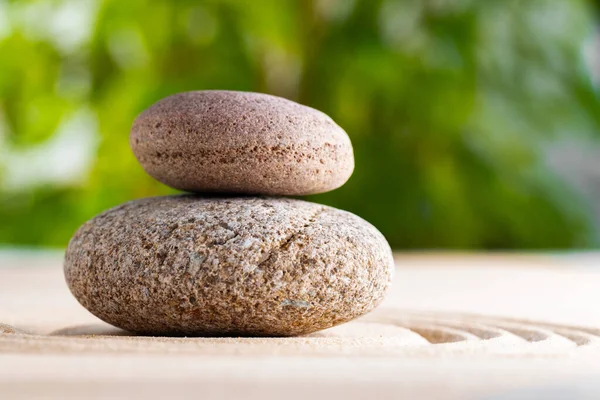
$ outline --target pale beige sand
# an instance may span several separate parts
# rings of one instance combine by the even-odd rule
[[[405,255],[396,258],[398,269],[391,294],[380,308],[364,317],[341,326],[307,336],[294,338],[152,338],[131,336],[96,319],[74,301],[63,281],[60,256],[46,255],[38,257],[0,254],[0,398],[48,397],[53,398],[111,398],[183,396],[209,398],[245,395],[251,398],[302,398],[311,397],[342,398],[465,398],[553,398],[549,394],[564,393],[563,398],[600,398],[600,257],[595,255],[566,257],[532,256]]]

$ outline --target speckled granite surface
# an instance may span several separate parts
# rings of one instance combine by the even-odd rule
[[[392,253],[384,237],[371,224],[348,212],[317,204],[293,199],[256,197],[208,198],[185,195],[148,198],[129,202],[105,212],[83,225],[71,240],[65,259],[65,274],[71,291],[86,308],[105,321],[134,332],[160,334],[270,336],[289,336],[309,333],[336,325],[365,314],[381,302],[390,285],[394,269]]]

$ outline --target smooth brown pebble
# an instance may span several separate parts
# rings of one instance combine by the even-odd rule
[[[379,231],[362,219],[348,212],[304,201],[282,198],[203,198],[188,195],[149,198],[129,202],[105,212],[84,224],[71,239],[65,258],[65,275],[69,288],[80,303],[99,318],[122,329],[145,334],[206,336],[225,335],[260,336],[285,336],[305,334],[334,326],[367,313],[381,302],[390,284],[393,272],[393,259],[389,245]]]
[[[348,180],[354,168],[353,150],[348,135],[326,114],[283,98],[259,93],[228,91],[196,91],[176,94],[160,100],[138,116],[131,129],[130,142],[133,152],[146,172],[159,181],[174,188],[191,192],[213,192],[276,195],[305,195],[325,192],[338,188]]]

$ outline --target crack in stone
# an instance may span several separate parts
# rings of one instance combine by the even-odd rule
[[[277,246],[270,249],[267,257],[256,266],[256,268],[260,268],[267,263],[272,259],[274,255],[279,254],[282,250],[287,249],[296,238],[306,230],[309,226],[313,224],[316,220],[327,208],[323,207],[316,211],[308,220],[308,222],[299,229],[292,233]]]

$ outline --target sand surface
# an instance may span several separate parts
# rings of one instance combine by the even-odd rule
[[[176,338],[132,336],[98,320],[75,301],[64,284],[60,254],[0,252],[0,399],[37,397],[52,398],[163,398],[167,396],[212,398],[242,396],[253,399],[318,397],[323,398],[400,398],[457,399],[600,398],[600,254],[536,255],[399,254],[396,258],[397,272],[391,294],[377,310],[350,323],[307,336],[292,338]]]

